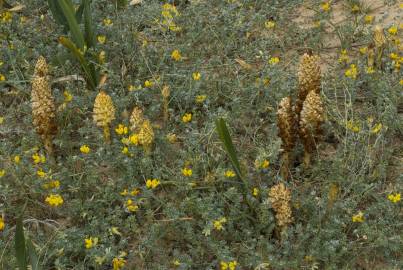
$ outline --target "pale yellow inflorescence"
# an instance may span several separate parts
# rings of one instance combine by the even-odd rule
[[[139,135],[139,143],[145,147],[150,147],[152,144],[154,140],[154,132],[150,121],[148,120],[144,120],[142,124],[138,135]]]
[[[102,127],[108,127],[111,122],[115,119],[115,108],[111,97],[103,91],[100,91],[98,95],[97,95],[94,103],[93,114],[93,119],[97,126]]]
[[[142,108],[138,107],[134,107],[130,117],[130,127],[131,131],[136,132],[140,129],[142,122],[143,124],[144,118],[143,112]]]
[[[292,222],[292,212],[290,203],[291,199],[291,193],[289,189],[288,190],[282,182],[272,187],[269,191],[269,200],[271,203],[276,214],[276,218],[278,226],[282,227],[286,226]]]
[[[379,48],[386,44],[386,37],[385,37],[383,28],[381,26],[377,25],[374,29],[373,40],[376,47]]]
[[[285,97],[280,101],[279,106],[277,113],[277,123],[279,130],[279,135],[282,140],[283,144],[283,149],[286,151],[290,151],[293,149],[295,142],[295,118],[294,113],[292,109],[291,98],[289,97]]]

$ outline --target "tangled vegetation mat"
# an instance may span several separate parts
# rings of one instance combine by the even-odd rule
[[[402,257],[403,102],[402,95],[403,3],[391,0],[336,0],[332,1],[272,0],[183,0],[168,1],[146,0],[0,0],[0,269],[40,270],[55,269],[180,269],[241,270],[340,269],[387,270],[403,268]]]

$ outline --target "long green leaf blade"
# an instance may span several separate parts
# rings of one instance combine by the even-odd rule
[[[69,50],[78,61],[85,74],[84,74],[88,85],[93,91],[96,87],[97,83],[96,78],[93,77],[92,74],[91,70],[87,61],[79,50],[72,41],[65,37],[59,37],[59,42]]]
[[[31,240],[32,239],[27,239],[26,243],[27,247],[27,251],[30,261],[30,265],[32,266],[32,270],[42,270],[41,266],[39,264],[39,258],[35,248]]]
[[[68,23],[67,20],[62,11],[58,0],[48,0],[49,9],[50,9],[54,19],[57,23],[65,27],[66,28],[68,27]]]
[[[228,155],[236,173],[239,178],[243,180],[239,162],[237,156],[234,146],[224,119],[220,118],[216,120],[216,128],[218,132],[220,138],[224,145],[224,147]]]
[[[81,31],[75,16],[75,12],[71,2],[70,0],[59,0],[60,6],[67,20],[69,27],[70,32],[72,36],[72,38],[76,44],[76,46],[82,50],[84,49],[84,44],[85,44],[83,35]]]
[[[19,269],[22,270],[26,270],[27,268],[27,257],[26,252],[25,239],[23,230],[23,226],[22,217],[18,217],[16,225],[15,242],[15,247],[16,257]]]
[[[91,15],[90,0],[83,0],[84,12],[84,20],[85,38],[86,44],[88,48],[93,47],[95,41]]]
[[[84,10],[84,2],[82,2],[76,12],[75,17],[78,24],[81,24]]]

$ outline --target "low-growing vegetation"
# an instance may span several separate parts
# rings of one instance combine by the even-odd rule
[[[59,0],[0,1],[0,269],[212,269],[228,270],[327,269],[402,269],[402,227],[403,127],[402,24],[403,4],[392,0],[347,0],[335,1],[269,0],[177,0],[173,1],[141,0]]]

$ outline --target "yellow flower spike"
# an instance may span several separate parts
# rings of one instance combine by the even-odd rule
[[[112,100],[110,96],[105,92],[101,90],[98,95],[97,95],[94,103],[93,114],[93,119],[95,124],[100,127],[103,128],[104,134],[104,139],[106,143],[110,143],[110,131],[109,126],[111,122],[115,119],[115,108]]]
[[[358,74],[358,70],[355,64],[351,64],[349,70],[348,68],[345,72],[345,76],[350,78],[352,79],[356,79]]]
[[[154,189],[159,186],[160,182],[159,180],[154,178],[155,179],[147,179],[146,183],[146,187],[149,189]]]

